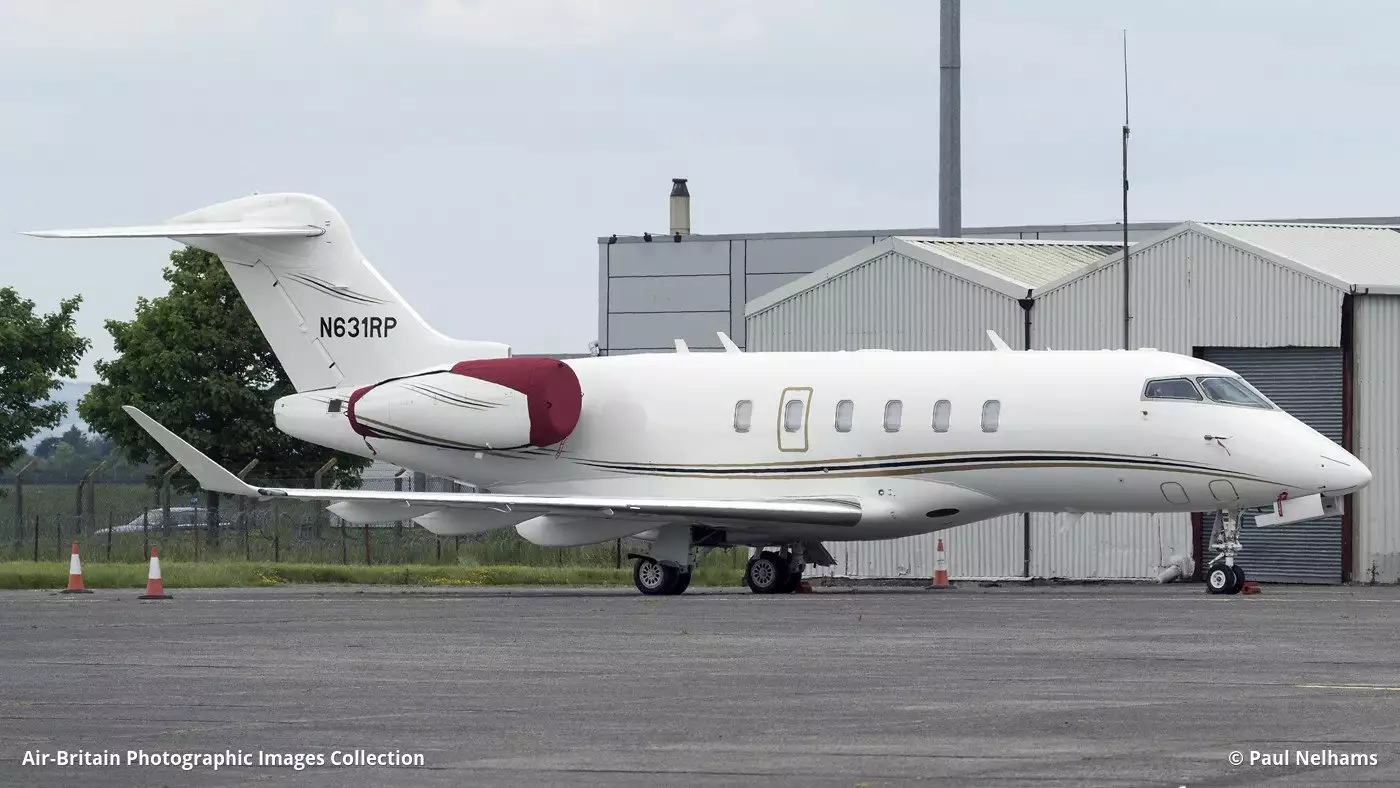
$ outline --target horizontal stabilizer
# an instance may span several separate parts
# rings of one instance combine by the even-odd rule
[[[280,226],[238,222],[198,222],[194,223],[169,223],[160,225],[27,231],[22,234],[44,238],[91,238],[212,237],[228,236],[251,237],[313,237],[323,235],[326,228],[309,225]]]

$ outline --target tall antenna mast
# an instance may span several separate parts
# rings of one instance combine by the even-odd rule
[[[1130,339],[1131,314],[1130,299],[1130,274],[1128,212],[1128,143],[1130,132],[1129,120],[1128,63],[1126,28],[1123,32],[1124,109],[1124,120],[1122,128],[1122,191],[1123,213],[1122,265],[1123,273],[1123,347],[1125,351],[1131,348]]]

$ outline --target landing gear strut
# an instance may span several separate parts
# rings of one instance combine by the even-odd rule
[[[1237,557],[1242,548],[1239,537],[1241,511],[1236,509],[1218,512],[1207,549],[1219,551],[1206,567],[1206,587],[1209,594],[1239,594],[1246,580],[1244,572],[1236,563]]]
[[[745,584],[755,593],[763,594],[795,592],[802,580],[804,565],[802,544],[795,547],[783,547],[777,552],[763,551],[751,558],[747,565],[744,577]]]

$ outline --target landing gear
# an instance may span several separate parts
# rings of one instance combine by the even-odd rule
[[[1226,510],[1218,513],[1216,521],[1211,533],[1208,549],[1219,551],[1206,567],[1206,587],[1208,593],[1230,595],[1240,593],[1246,580],[1244,572],[1236,563],[1237,557],[1242,548],[1239,538],[1240,510]]]
[[[672,566],[664,565],[649,557],[637,556],[634,565],[634,585],[643,595],[677,595],[683,593],[689,586],[692,576],[692,569],[688,568],[684,571]]]
[[[748,561],[743,581],[754,593],[763,594],[782,593],[794,593],[801,583],[804,566],[802,555],[802,545],[795,548],[784,547],[780,552],[763,551],[759,553]]]

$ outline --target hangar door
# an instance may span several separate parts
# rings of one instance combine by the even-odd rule
[[[1340,445],[1343,421],[1342,394],[1343,365],[1341,348],[1204,348],[1203,358],[1236,372],[1288,413]],[[1294,524],[1257,528],[1252,514],[1244,517],[1239,561],[1249,579],[1271,582],[1340,583],[1342,578],[1341,517],[1334,517]],[[1215,554],[1206,550],[1214,517],[1213,513],[1204,514],[1202,561],[1209,561]]]

